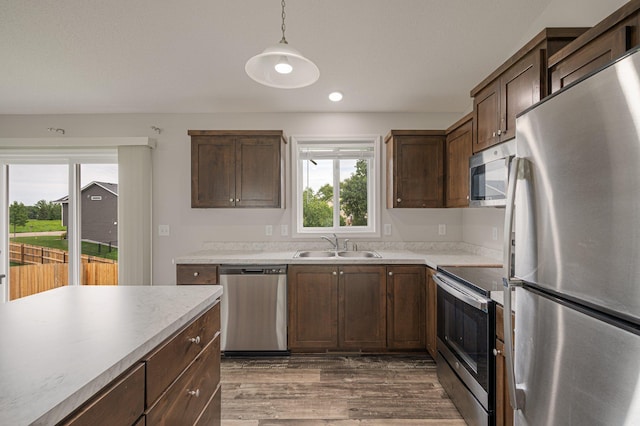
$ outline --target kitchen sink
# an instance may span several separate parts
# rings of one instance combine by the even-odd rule
[[[294,258],[331,258],[335,257],[352,258],[382,258],[377,252],[373,251],[329,251],[319,250],[317,251],[298,251],[294,256]]]
[[[294,255],[294,258],[321,257],[324,258],[332,257],[336,257],[336,252],[332,251],[299,251]]]
[[[340,257],[359,258],[381,258],[381,257],[377,252],[371,251],[341,251],[336,254]]]

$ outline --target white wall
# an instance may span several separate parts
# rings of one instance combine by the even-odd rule
[[[343,135],[376,134],[384,137],[390,129],[445,129],[459,118],[458,114],[261,114],[128,114],[104,115],[0,116],[0,137],[51,137],[48,127],[65,128],[65,137],[132,136],[148,136],[157,140],[157,147],[153,152],[153,271],[155,284],[175,284],[175,269],[172,261],[175,257],[200,249],[204,242],[245,241],[290,241],[291,237],[280,237],[280,225],[287,224],[291,231],[291,178],[288,172],[286,209],[191,209],[190,204],[190,140],[187,130],[224,129],[283,129],[287,135]],[[381,241],[463,241],[463,209],[402,209],[388,210],[382,206],[381,222],[392,224],[392,235],[380,238]],[[170,226],[170,237],[157,236],[157,227],[161,224]],[[438,235],[438,224],[446,224],[447,233],[443,236]],[[273,225],[274,235],[270,237],[265,235],[265,225]],[[481,242],[483,232],[478,230],[472,241]],[[384,200],[384,175],[379,199]],[[163,129],[159,135],[153,132],[151,125]],[[480,222],[475,222],[474,227],[481,228]]]

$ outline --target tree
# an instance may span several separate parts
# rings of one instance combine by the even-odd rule
[[[15,201],[10,205],[10,224],[13,225],[14,237],[15,235],[17,226],[25,226],[28,221],[28,209],[23,203],[19,203]]]
[[[325,193],[321,193],[322,188],[315,195],[312,188],[306,188],[303,193],[303,227],[329,227],[333,226],[333,210],[332,208],[325,199],[326,195],[326,190],[330,188],[331,194],[333,191],[332,187],[328,185],[325,185]]]
[[[341,182],[341,188],[340,192],[341,200],[341,206],[342,210],[347,217],[352,216],[352,226],[366,226],[368,222],[367,214],[368,210],[367,199],[368,194],[367,187],[367,160],[358,160],[356,163],[356,171],[348,178]]]

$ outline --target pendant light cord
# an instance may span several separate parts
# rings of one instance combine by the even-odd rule
[[[282,38],[280,42],[281,43],[288,44],[288,43],[285,37],[285,32],[286,28],[285,23],[285,19],[286,15],[285,10],[285,0],[281,0],[282,12],[282,23],[281,27],[282,33]]]

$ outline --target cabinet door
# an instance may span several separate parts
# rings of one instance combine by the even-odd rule
[[[415,208],[440,207],[444,206],[444,192],[443,188],[444,170],[444,138],[440,136],[397,136],[394,141],[394,182],[395,186],[394,190],[393,207]]]
[[[571,55],[552,66],[550,70],[551,78],[551,93],[555,92],[593,71],[605,65],[621,55],[630,47],[629,44],[631,27],[622,25],[617,28],[610,31],[587,44],[575,52]]]
[[[424,267],[412,266],[399,266],[395,267],[387,267],[387,348],[392,349],[404,349],[425,350],[425,300]]]
[[[385,266],[341,266],[339,274],[340,278],[339,283],[339,348],[374,349],[384,349],[386,345],[386,291]]]
[[[498,131],[500,141],[505,141],[515,137],[515,125],[516,115],[528,108],[541,99],[542,95],[541,90],[545,89],[546,85],[540,83],[545,81],[545,77],[541,73],[541,58],[542,50],[534,50],[520,60],[506,71],[500,78],[500,120]]]
[[[474,119],[473,124],[475,128],[475,137],[473,147],[473,154],[480,151],[499,142],[499,136],[497,132],[499,128],[500,86],[498,80],[476,94],[474,98]]]
[[[237,207],[280,207],[280,136],[258,136],[256,137],[239,137],[236,142],[235,152],[236,162],[235,174],[236,190],[235,195]]]
[[[217,136],[199,136],[192,137],[191,150],[191,157],[192,161],[191,168],[192,173],[191,180],[191,204],[193,208],[220,207],[233,207],[235,203],[235,143],[233,137]]]
[[[289,311],[288,344],[290,350],[311,349],[319,350],[334,349],[338,348],[338,281],[337,268],[332,266],[294,266],[289,266],[288,277],[288,307]]]
[[[436,284],[433,278],[436,272],[436,271],[426,267],[427,304],[426,302],[426,344],[428,352],[435,361],[437,352],[437,303]]]
[[[473,142],[472,137],[473,131],[473,120],[468,120],[457,128],[453,130],[447,135],[446,144],[446,160],[447,164],[446,171],[447,178],[446,185],[446,207],[468,207],[469,203],[469,158],[472,154],[472,150]]]

